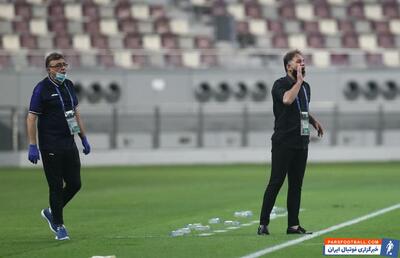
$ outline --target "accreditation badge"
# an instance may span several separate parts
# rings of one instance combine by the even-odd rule
[[[301,112],[300,115],[301,119],[300,124],[301,124],[300,133],[301,136],[308,136],[310,135],[309,120],[309,116],[308,112]]]
[[[72,110],[68,110],[70,111],[66,111],[65,114],[66,119],[71,135],[73,135],[79,133],[80,133],[80,128],[78,124],[76,119],[75,112]]]

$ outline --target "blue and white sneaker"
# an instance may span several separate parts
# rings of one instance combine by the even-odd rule
[[[68,235],[67,231],[64,225],[61,225],[57,227],[56,235],[55,239],[58,240],[68,240],[70,239]]]
[[[41,211],[41,216],[47,221],[52,232],[56,233],[57,231],[57,227],[54,223],[53,225],[53,220],[50,208],[46,208]]]

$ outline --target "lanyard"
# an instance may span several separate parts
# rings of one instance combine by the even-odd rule
[[[57,88],[60,87],[56,85],[51,79],[50,77],[49,79],[53,84],[54,85],[59,97],[64,113],[66,113],[64,101],[63,101],[60,90]],[[66,89],[69,95],[71,101],[72,107],[73,110],[74,108],[74,102],[71,94],[68,88],[65,84],[61,84],[62,87],[63,85]]]
[[[306,111],[307,113],[309,108],[308,105],[308,99],[306,91],[303,85],[302,87],[306,101]],[[296,98],[297,105],[300,112],[301,112],[301,108],[300,103],[298,96]]]

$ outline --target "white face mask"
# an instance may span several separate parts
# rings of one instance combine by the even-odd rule
[[[66,74],[57,72],[55,76],[55,78],[58,82],[63,83],[63,82],[66,78],[67,76]]]

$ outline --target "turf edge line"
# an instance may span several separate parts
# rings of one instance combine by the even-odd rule
[[[349,226],[360,222],[383,214],[400,208],[400,203],[397,204],[383,209],[382,209],[348,221],[338,224],[316,232],[310,235],[306,235],[297,239],[292,240],[270,247],[263,249],[258,251],[241,257],[242,258],[255,258],[290,246],[298,244],[307,240],[312,239],[327,233]]]

